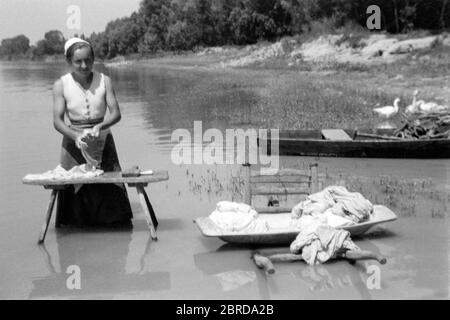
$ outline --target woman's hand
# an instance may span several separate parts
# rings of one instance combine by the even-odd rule
[[[96,125],[91,129],[90,134],[92,137],[97,138],[99,137],[100,132],[101,128],[101,124],[97,124],[99,125]]]
[[[89,136],[91,131],[87,129],[84,129],[82,133],[78,134],[75,140],[75,144],[78,149],[80,149],[84,148],[88,146],[86,142],[82,140]]]

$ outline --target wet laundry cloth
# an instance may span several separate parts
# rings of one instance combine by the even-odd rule
[[[336,229],[324,223],[322,217],[303,216],[299,218],[300,226],[300,232],[290,246],[290,251],[295,254],[301,254],[303,259],[310,265],[321,264],[337,256],[337,253],[343,250],[361,250],[353,242],[350,237],[350,233],[346,230]]]
[[[258,214],[257,213],[252,207],[248,205],[243,203],[239,203],[228,201],[221,201],[216,204],[216,210],[220,212],[231,212],[229,211],[240,213],[248,213],[253,216]]]
[[[87,164],[78,165],[73,167],[69,170],[65,170],[60,164],[54,169],[41,174],[29,174],[25,176],[25,180],[40,180],[44,179],[53,180],[68,180],[92,178],[98,176],[103,175],[104,171],[91,166]],[[74,184],[74,192],[77,193],[83,185],[81,184]]]
[[[220,228],[225,231],[232,232],[250,232],[255,233],[267,231],[269,228],[267,222],[262,219],[258,219],[258,213],[250,206],[246,204],[227,201],[221,201],[216,204],[216,209],[210,214],[209,218]]]
[[[92,168],[94,170],[101,167],[101,163],[106,140],[107,136],[112,132],[109,129],[101,130],[98,137],[91,136],[89,129],[82,129],[85,134],[87,131],[87,136],[81,140],[85,143],[81,147],[81,153],[86,162],[88,168]],[[76,127],[72,125],[72,128],[76,130]]]
[[[373,206],[371,202],[365,198],[358,192],[349,192],[345,187],[339,186],[333,186],[328,188],[328,192],[331,194],[337,205],[332,207],[332,213],[343,216],[352,220],[358,223],[367,220],[370,216],[373,211]]]
[[[71,122],[70,126],[74,131],[82,132],[85,137],[83,137],[82,142],[84,142],[79,150],[81,155],[85,161],[86,169],[92,171],[94,171],[102,166],[103,152],[106,144],[106,140],[111,134],[111,129],[101,130],[98,136],[94,137],[92,133],[92,129],[94,125],[100,123],[104,118],[97,118],[99,119],[81,120],[70,120]],[[74,185],[74,189],[75,193],[81,189],[82,185],[78,184],[79,185]],[[62,160],[62,165],[65,166],[65,156]]]
[[[332,213],[330,209],[329,209],[324,212],[320,214],[312,215],[302,215],[301,218],[305,217],[310,217],[321,221],[322,223],[330,226],[336,228],[353,225],[357,224],[353,221],[348,219]],[[302,224],[302,220],[297,217],[292,217],[289,222],[289,226],[299,230]]]
[[[245,204],[226,201],[221,201],[216,204],[216,209],[210,214],[209,218],[218,226],[222,229],[228,231],[238,231],[248,226],[258,215],[256,211],[249,206]]]
[[[349,192],[345,187],[339,186],[330,186],[319,192],[308,196],[308,199],[297,204],[292,210],[291,214],[292,218],[298,218],[304,215],[316,215],[325,213],[329,216],[334,215],[339,216],[353,222],[358,223],[369,219],[370,215],[373,211],[373,206],[371,202],[363,197],[360,193],[354,192]]]
[[[42,180],[46,179],[53,180],[68,180],[84,178],[91,178],[102,175],[104,171],[99,169],[91,170],[87,168],[86,164],[75,166],[69,170],[65,170],[60,164],[55,169],[47,171],[47,172],[39,174],[27,174],[24,179],[32,181],[35,180]]]

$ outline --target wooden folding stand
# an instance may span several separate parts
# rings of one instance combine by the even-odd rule
[[[23,184],[34,185],[39,185],[51,190],[50,201],[48,206],[44,223],[42,226],[38,242],[39,244],[43,243],[50,223],[54,205],[58,193],[69,185],[82,184],[94,184],[105,183],[109,184],[114,183],[124,183],[131,187],[135,187],[139,196],[140,203],[143,210],[153,240],[157,240],[156,229],[158,225],[157,219],[149,199],[144,189],[149,183],[153,183],[168,180],[168,172],[164,170],[152,172],[154,173],[150,175],[144,175],[137,177],[122,177],[121,172],[107,172],[100,176],[90,178],[86,178],[66,180],[53,180],[49,179],[31,180],[23,179]],[[54,226],[58,227],[59,223],[57,218]]]
[[[264,175],[256,171],[251,170],[251,166],[248,164],[243,165],[245,169],[246,188],[244,190],[244,202],[253,206],[258,213],[286,213],[291,212],[293,206],[301,201],[305,200],[307,195],[320,191],[322,188],[324,180],[324,176],[318,174],[318,164],[314,163],[309,165],[309,170],[302,170],[287,168],[281,169],[275,174],[268,174]]]

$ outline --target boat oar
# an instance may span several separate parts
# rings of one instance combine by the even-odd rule
[[[387,140],[404,140],[403,138],[392,136],[387,136],[374,134],[364,133],[360,133],[358,132],[354,135],[359,137],[376,139]]]

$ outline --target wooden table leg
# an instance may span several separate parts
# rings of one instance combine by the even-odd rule
[[[61,214],[62,200],[63,194],[59,192],[57,196],[56,203],[56,210],[55,219],[55,223],[54,225],[56,229],[60,228],[61,227],[60,218]]]
[[[152,220],[153,224],[155,228],[155,230],[157,230],[158,224],[157,218],[149,199],[147,193],[145,192],[145,188],[142,188],[143,192],[146,202],[147,206],[149,210],[150,216]]]
[[[58,191],[59,190],[52,189],[50,200],[48,207],[44,224],[42,226],[38,242],[38,244],[42,244],[44,241],[48,228],[50,222],[54,204]]]
[[[152,220],[146,200],[144,187],[141,185],[137,184],[136,187],[137,193],[138,193],[142,209],[144,210],[145,217],[151,233],[152,240],[157,241],[157,237],[155,228],[153,224]]]

